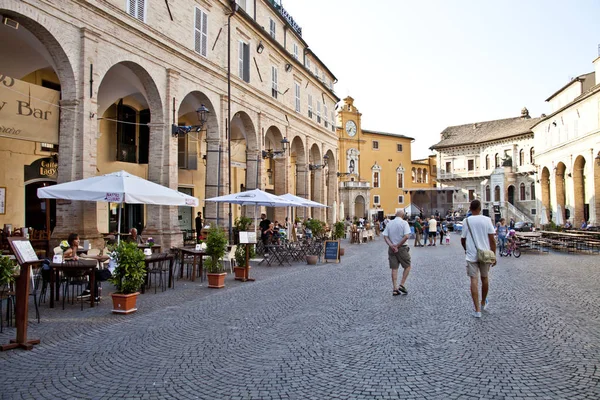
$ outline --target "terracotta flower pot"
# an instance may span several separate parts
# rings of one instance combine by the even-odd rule
[[[306,258],[307,264],[310,265],[316,265],[318,260],[318,256],[314,255],[307,255]]]
[[[224,288],[225,286],[225,279],[226,273],[209,273],[207,274],[208,280],[208,287],[211,288]]]
[[[244,278],[245,269],[246,268],[237,266],[235,267],[234,268],[235,280],[243,280]],[[249,272],[251,267],[249,265]]]
[[[342,256],[345,254],[345,249],[340,247],[339,251],[339,255]]]
[[[111,295],[113,302],[113,308],[112,312],[120,314],[128,314],[137,311],[136,305],[137,299],[139,292],[130,294],[126,294],[112,293]]]

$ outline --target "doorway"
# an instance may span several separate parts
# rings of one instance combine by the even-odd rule
[[[513,205],[514,205],[515,187],[512,185],[511,184],[508,188],[508,202]]]
[[[360,195],[355,198],[355,216],[358,218],[364,218],[365,216],[365,198]]]
[[[183,206],[178,206],[178,217],[179,227],[183,230],[190,230],[194,229],[193,224],[194,219],[192,211],[193,211],[193,207]],[[193,196],[193,188],[178,187],[178,191],[190,196]]]
[[[37,230],[46,230],[46,225],[47,219],[46,212],[49,211],[50,232],[52,232],[56,224],[56,200],[52,199],[48,201],[44,199],[39,199],[37,195],[37,189],[53,185],[57,183],[49,180],[47,181],[40,181],[26,184],[25,189],[25,226]],[[47,203],[49,206],[47,211],[46,207]]]
[[[122,204],[121,227],[120,233],[129,233],[131,228],[136,228],[139,235],[142,235],[145,226],[144,219],[144,209],[142,204]],[[109,232],[116,232],[118,228],[118,210],[121,205],[120,203],[109,203]]]

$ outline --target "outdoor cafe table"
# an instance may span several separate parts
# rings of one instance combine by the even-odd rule
[[[55,294],[55,288],[56,290],[56,301],[59,301],[59,271],[83,271],[90,276],[90,307],[94,308],[95,299],[96,295],[95,290],[95,272],[97,269],[98,260],[93,258],[85,259],[81,258],[78,260],[72,260],[61,263],[51,263],[52,273],[51,272],[50,291],[50,308],[54,308]]]
[[[201,283],[203,280],[203,256],[207,254],[201,250],[196,250],[195,247],[181,247],[177,249],[180,251],[181,255],[180,266],[181,264],[180,273],[180,278],[183,278],[183,271],[184,259],[186,254],[193,256],[192,275],[190,280],[195,281],[196,273],[197,271],[196,266],[200,267],[198,271],[200,275]]]
[[[160,253],[161,251],[161,245],[159,244],[155,244],[151,246],[148,244],[139,244],[136,246],[140,249],[151,249],[152,251],[152,253]]]

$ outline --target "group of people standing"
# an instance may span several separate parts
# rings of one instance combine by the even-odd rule
[[[439,221],[433,214],[429,220],[416,217],[413,227],[414,227],[415,238],[414,245],[416,247],[424,247],[427,243],[427,246],[436,246],[437,237],[439,234],[440,241],[440,245],[444,245],[444,237],[445,235],[449,245],[447,226],[445,221]],[[423,241],[421,244],[421,237]]]

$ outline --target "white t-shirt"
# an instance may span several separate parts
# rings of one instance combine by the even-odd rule
[[[432,218],[432,219],[429,220],[428,224],[429,228],[429,232],[432,233],[437,231],[437,220],[436,220]]]
[[[463,220],[461,237],[466,239],[466,246],[467,250],[466,255],[466,260],[472,262],[477,262],[477,249],[484,250],[490,250],[489,239],[488,234],[495,234],[495,229],[491,220],[489,217],[482,215],[472,215],[468,217],[468,225],[467,220]],[[473,238],[469,232],[469,227],[472,232]],[[475,240],[477,246],[476,248],[473,239]]]
[[[389,238],[391,242],[395,245],[399,244],[405,235],[409,235],[411,232],[408,222],[401,218],[397,217],[388,223],[383,233],[383,235]]]

